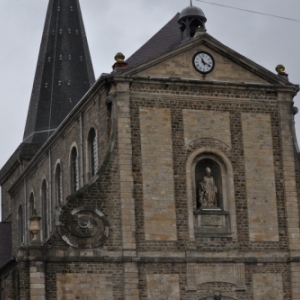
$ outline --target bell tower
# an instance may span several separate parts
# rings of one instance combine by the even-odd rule
[[[197,30],[199,30],[199,29],[204,32],[206,31],[205,24],[207,20],[207,19],[204,14],[204,13],[201,9],[197,7],[192,5],[192,0],[189,6],[182,10],[179,17],[178,22],[180,25],[182,40],[183,41],[185,41],[195,36]]]

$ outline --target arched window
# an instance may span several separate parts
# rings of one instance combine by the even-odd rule
[[[56,168],[56,183],[55,181],[56,185],[56,197],[57,205],[60,205],[62,202],[63,195],[62,190],[62,173],[61,166],[59,163]]]
[[[24,223],[23,210],[22,205],[19,206],[18,217],[18,223],[19,239],[19,243],[22,244],[24,243]]]
[[[111,128],[112,114],[112,102],[111,100],[107,102],[107,137],[109,138],[111,132]]]
[[[96,133],[94,129],[92,128],[89,133],[88,143],[89,145],[89,152],[90,170],[91,176],[93,176],[96,174],[98,167],[98,149]]]
[[[74,146],[71,152],[71,189],[73,193],[79,189],[79,173],[78,162],[78,158],[77,151],[75,147]]]
[[[31,217],[33,214],[35,207],[35,202],[34,195],[35,194],[31,193],[29,199],[29,216]]]
[[[49,236],[49,211],[48,202],[47,185],[45,179],[42,184],[41,194],[42,202],[42,222],[43,236],[44,240],[48,238]]]

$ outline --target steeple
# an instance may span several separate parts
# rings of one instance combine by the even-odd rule
[[[36,71],[27,118],[24,135],[23,143],[44,143],[51,135],[91,86],[95,81],[93,69],[80,8],[79,0],[49,0],[48,8]]]

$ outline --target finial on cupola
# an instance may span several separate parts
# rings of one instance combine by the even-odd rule
[[[190,6],[193,6],[192,0],[190,0]]]

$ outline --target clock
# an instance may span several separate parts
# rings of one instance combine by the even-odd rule
[[[202,74],[207,74],[213,71],[215,65],[214,58],[208,53],[202,51],[195,54],[195,55],[193,58],[193,64],[196,70]]]

